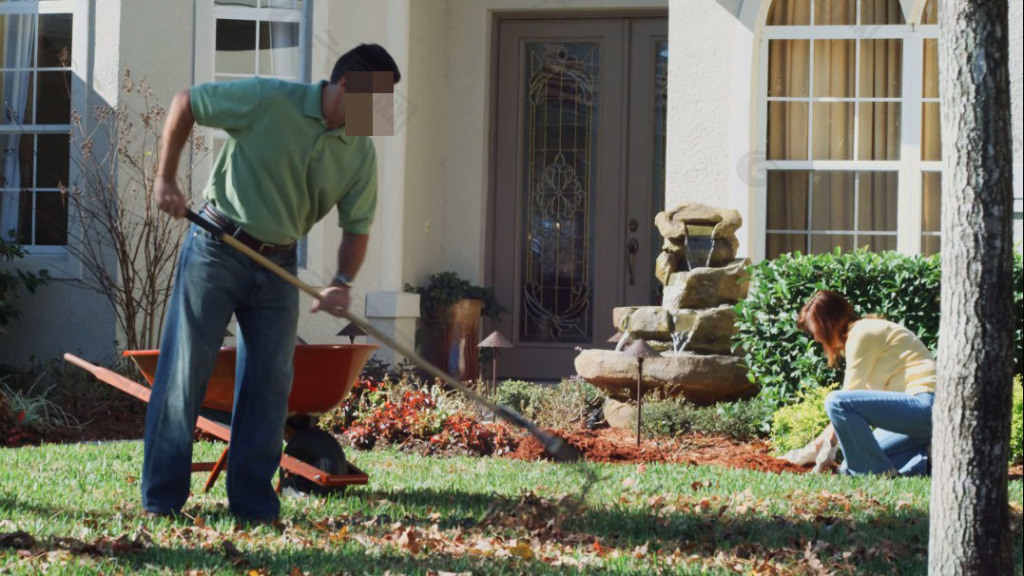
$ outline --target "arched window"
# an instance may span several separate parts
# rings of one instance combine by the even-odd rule
[[[788,252],[818,253],[859,248],[931,253],[938,251],[938,198],[941,178],[938,103],[937,31],[934,0],[929,1],[922,23],[912,26],[906,22],[898,0],[773,0],[763,34],[761,66],[761,143],[766,162],[763,196],[764,255],[769,259]]]

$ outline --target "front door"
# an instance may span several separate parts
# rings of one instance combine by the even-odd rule
[[[662,18],[604,18],[596,19],[530,20],[509,19],[499,22],[496,136],[493,197],[492,283],[501,302],[509,309],[498,329],[511,338],[515,348],[502,350],[498,373],[504,378],[552,380],[573,374],[576,348],[604,347],[615,331],[611,311],[617,306],[658,304],[659,296],[653,266],[661,244],[652,222],[664,199],[665,92],[667,73],[667,20]]]

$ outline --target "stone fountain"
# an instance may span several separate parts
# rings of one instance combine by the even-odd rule
[[[748,260],[736,258],[739,243],[735,233],[743,223],[739,213],[698,204],[683,204],[674,210],[658,214],[655,221],[665,241],[657,261],[656,275],[664,287],[662,306],[616,308],[613,312],[614,325],[623,335],[615,350],[585,350],[576,358],[575,367],[579,375],[614,398],[627,399],[635,389],[638,373],[637,360],[621,351],[633,340],[642,339],[660,353],[660,357],[648,359],[644,365],[645,386],[671,397],[682,396],[697,404],[711,404],[754,396],[758,390],[749,380],[740,354],[732,352],[732,338],[735,333],[733,304],[746,297],[748,288],[747,275]]]

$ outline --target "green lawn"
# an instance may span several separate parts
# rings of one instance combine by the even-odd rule
[[[674,466],[561,465],[487,459],[433,459],[390,451],[356,452],[350,455],[370,476],[370,484],[331,498],[286,498],[282,526],[238,529],[227,511],[223,481],[213,493],[192,498],[185,511],[195,520],[164,521],[140,518],[137,476],[142,463],[140,442],[0,450],[0,573],[27,574],[45,573],[288,574],[578,574],[753,574],[804,573],[925,574],[929,481],[778,476],[731,470]],[[1022,484],[1011,484],[1016,562],[1019,575],[1022,559],[1020,519]],[[219,447],[200,443],[197,456],[213,460]],[[199,491],[205,476],[196,474],[192,489]]]

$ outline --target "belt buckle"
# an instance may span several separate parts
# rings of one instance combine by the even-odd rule
[[[276,245],[269,243],[260,243],[259,247],[257,251],[262,254],[276,251]]]

